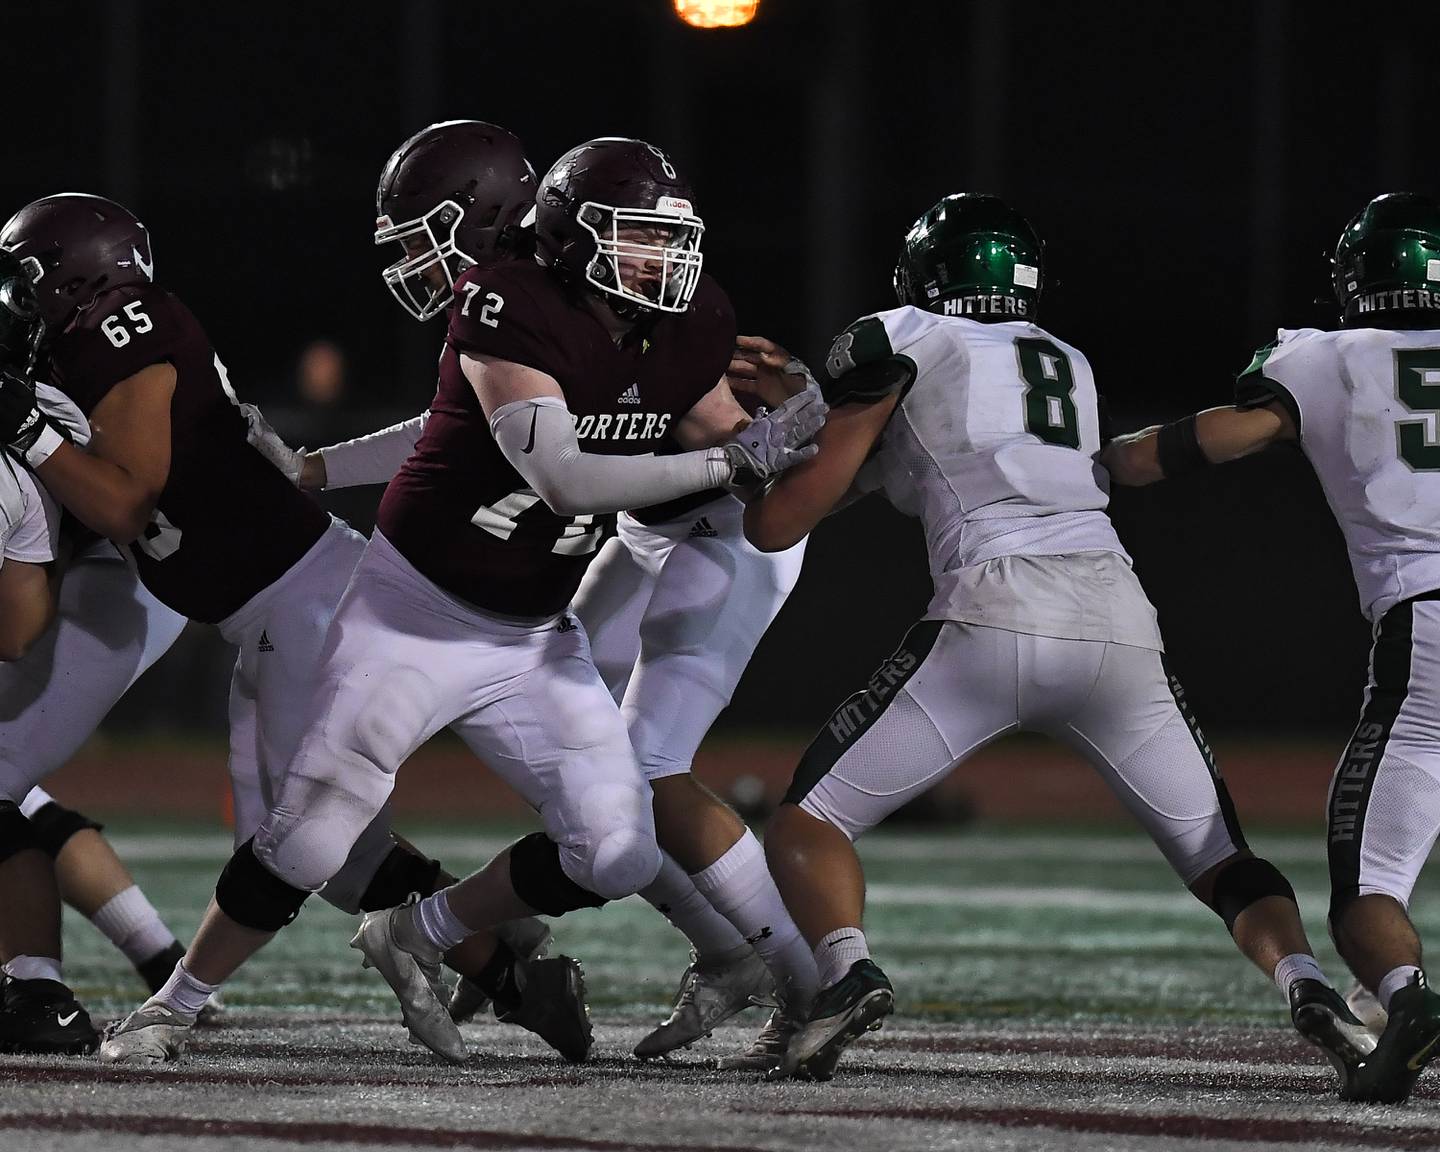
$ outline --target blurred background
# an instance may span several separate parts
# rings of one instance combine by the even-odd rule
[[[374,184],[390,150],[435,119],[486,118],[517,132],[541,172],[566,148],[594,135],[638,135],[664,147],[691,178],[705,223],[706,267],[731,293],[743,330],[768,334],[813,360],[855,316],[893,305],[889,274],[905,227],[941,194],[963,190],[998,192],[1030,216],[1050,247],[1041,324],[1087,353],[1121,430],[1227,401],[1233,376],[1278,326],[1329,325],[1328,253],[1346,220],[1377,192],[1440,185],[1440,87],[1431,56],[1440,21],[1434,4],[1313,5],[1294,0],[1227,0],[1195,4],[865,0],[762,0],[746,27],[698,30],[679,20],[673,0],[569,0],[523,4],[414,0],[401,4],[276,0],[200,5],[162,0],[54,0],[5,8],[12,104],[0,174],[0,206],[6,213],[50,191],[91,190],[127,203],[151,228],[158,280],[184,298],[205,324],[241,396],[259,403],[292,442],[314,447],[420,412],[430,399],[443,322],[418,325],[393,304],[377,273],[392,256],[372,246]],[[1117,497],[1112,511],[1162,619],[1173,663],[1203,724],[1281,814],[1319,814],[1324,780],[1358,708],[1368,640],[1336,527],[1299,452],[1278,451],[1190,480]],[[891,651],[930,595],[919,527],[870,500],[816,532],[800,586],[763,644],[718,732],[734,773],[781,779],[807,734]],[[163,737],[212,749],[223,732],[229,656],[210,631],[196,628],[124,701],[106,728],[111,740]],[[348,494],[331,506],[368,531],[379,490]],[[979,795],[996,771],[972,774]]]

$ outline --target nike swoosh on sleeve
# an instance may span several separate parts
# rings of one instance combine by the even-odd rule
[[[538,415],[538,406],[532,409],[532,423],[527,444],[522,449],[522,453],[526,454],[530,454],[533,450],[535,444],[536,422]]]

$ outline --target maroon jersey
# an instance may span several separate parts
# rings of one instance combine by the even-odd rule
[[[190,618],[213,624],[227,617],[288,570],[318,539],[329,523],[328,515],[247,444],[246,425],[220,362],[195,318],[176,297],[152,285],[122,287],[100,296],[72,326],[52,341],[41,375],[70,396],[87,417],[116,384],[151,365],[168,361],[177,373],[171,405],[171,457],[168,478],[144,535],[131,545],[142,583],[165,605]]]
[[[420,572],[449,592],[480,607],[509,615],[537,617],[565,609],[613,516],[559,516],[551,511],[508,462],[493,439],[480,404],[459,363],[460,353],[481,354],[530,367],[554,377],[563,391],[583,452],[613,455],[638,455],[660,451],[672,426],[717,384],[728,363],[735,338],[735,320],[727,296],[712,279],[703,276],[688,311],[638,328],[618,347],[599,321],[541,265],[519,261],[467,272],[457,284],[435,400],[417,449],[390,483],[379,510],[378,527]]]

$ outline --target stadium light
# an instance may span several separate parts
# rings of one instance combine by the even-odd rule
[[[754,19],[760,0],[674,0],[675,11],[687,24],[699,28],[739,27],[749,23]]]

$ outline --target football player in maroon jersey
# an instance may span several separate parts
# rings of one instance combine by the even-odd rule
[[[49,331],[45,372],[78,396],[98,425],[92,454],[80,453],[61,439],[21,385],[9,380],[0,391],[0,420],[10,444],[88,527],[129,545],[146,587],[175,611],[218,626],[241,649],[232,694],[232,777],[236,785],[236,827],[241,839],[253,833],[274,793],[274,782],[295,749],[305,718],[298,704],[309,692],[326,627],[365,541],[282,480],[246,442],[246,426],[219,360],[183,304],[150,283],[149,239],[140,223],[120,206],[93,196],[58,196],[27,206],[0,232],[0,243],[24,260],[36,280]],[[383,816],[359,837],[351,863],[326,892],[327,899],[351,910],[392,904],[410,891],[430,889],[447,880],[437,863],[392,840]],[[185,988],[191,979],[179,965],[169,983]],[[475,202],[478,213],[491,208],[483,194]],[[484,965],[465,968],[483,979]]]
[[[695,780],[690,770],[696,750],[731,695],[753,651],[798,579],[805,543],[778,554],[761,553],[744,540],[741,501],[716,489],[619,516],[616,533],[602,545],[576,593],[573,609],[589,635],[592,659],[622,710],[637,758],[654,791],[657,837],[664,851],[658,878],[639,893],[689,938],[693,952],[670,1015],[636,1044],[635,1054],[645,1060],[687,1046],[736,1013],[778,992],[781,1004],[750,1048],[720,1060],[720,1068],[766,1069],[777,1064],[798,1020],[803,1019],[817,977],[814,960],[769,876],[760,844],[730,808]],[[253,406],[247,406],[252,442],[283,472],[309,491],[388,482],[414,450],[430,413],[355,439],[306,453],[287,446]],[[421,319],[435,312],[434,302],[394,286],[397,268],[427,269],[437,294],[452,288],[423,244],[385,271],[386,282],[409,313]],[[746,390],[776,405],[806,385],[806,378],[781,371],[801,364],[782,353],[770,374],[784,386],[766,388],[749,361],[732,360],[728,374],[739,371]],[[448,183],[418,172],[407,186],[413,219],[431,218],[444,204]],[[484,992],[462,977],[449,1000],[451,1017],[462,1023],[484,1004]],[[376,239],[393,239],[397,232],[387,225]]]
[[[487,926],[539,911],[553,915],[619,898],[646,886],[659,868],[649,787],[636,761],[619,711],[590,659],[584,630],[565,611],[610,514],[704,490],[765,480],[811,454],[808,442],[823,421],[824,403],[809,392],[751,423],[722,382],[736,334],[728,299],[700,269],[701,222],[669,157],[641,141],[603,138],[567,152],[540,184],[536,224],[542,259],[473,268],[457,279],[437,394],[415,452],[387,488],[374,537],[337,612],[312,709],[319,722],[308,732],[261,833],[234,855],[185,963],[198,979],[217,986],[343,864],[350,845],[387,801],[397,767],[413,749],[447,724],[538,810],[547,831],[521,838],[478,874],[417,905],[367,917],[354,942],[398,992],[412,1035],[448,1059],[464,1059],[464,1041],[427,980],[442,952]],[[163,1059],[185,1027],[154,999],[105,1042],[102,1057],[141,1061]],[[668,433],[684,450],[658,456]]]

